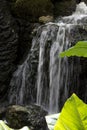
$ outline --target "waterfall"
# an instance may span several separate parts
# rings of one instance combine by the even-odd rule
[[[18,69],[14,73],[10,83],[11,88],[9,94],[9,101],[10,103],[23,104],[28,104],[31,102],[33,102],[44,107],[46,109],[51,113],[59,112],[60,110],[60,104],[64,105],[63,104],[68,97],[69,93],[70,78],[70,74],[73,75],[74,68],[74,64],[69,65],[69,61],[68,58],[60,58],[59,56],[60,52],[61,52],[72,46],[73,40],[72,33],[75,29],[79,27],[84,28],[87,22],[87,7],[84,2],[81,2],[77,7],[75,12],[70,16],[64,17],[58,19],[53,23],[48,23],[38,28],[37,31],[36,35],[33,39],[32,42],[32,46],[26,59],[23,64],[18,66]],[[74,80],[77,80],[78,74],[77,72],[76,74],[76,79]],[[81,37],[79,36],[78,40],[81,40]]]
[[[10,83],[11,88],[9,94],[9,103],[18,104],[28,104],[31,100],[33,103],[35,99],[34,99],[33,95],[34,91],[36,92],[36,90],[34,90],[36,88],[33,88],[34,81],[36,77],[34,76],[33,75],[36,75],[38,60],[37,56],[38,54],[38,33],[37,36],[33,39],[32,44],[32,46],[26,59],[23,64],[18,66],[18,68],[14,73]],[[33,80],[32,77],[32,75],[33,76]]]
[[[61,80],[62,82],[62,86],[63,84],[63,79],[65,78],[65,82],[68,82],[67,81],[68,74],[67,76],[68,73],[67,60],[68,59],[63,59],[63,62],[62,59],[59,57],[57,57],[57,53],[58,54],[64,50],[65,47],[67,49],[68,47],[68,43],[67,45],[68,41],[68,38],[66,42],[64,41],[66,40],[65,37],[65,31],[66,31],[65,27],[60,26],[58,32],[57,37],[55,42],[51,48],[50,55],[50,99],[49,106],[50,112],[54,111],[57,112],[58,110],[58,101],[59,91],[61,84]],[[66,68],[66,73],[65,77],[64,76],[65,70]],[[66,88],[64,87],[67,86],[67,84],[65,83],[65,86],[62,87]],[[67,96],[67,95],[65,92],[66,96]],[[66,66],[65,64],[66,61]],[[55,56],[56,54],[56,58]],[[61,71],[62,69],[62,73]]]

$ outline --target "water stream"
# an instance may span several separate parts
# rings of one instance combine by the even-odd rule
[[[74,30],[79,27],[84,29],[84,27],[87,23],[87,7],[84,2],[82,2],[77,6],[76,10],[71,16],[63,17],[62,18],[57,20],[53,23],[48,23],[38,28],[37,31],[36,35],[33,39],[32,42],[32,46],[26,59],[23,64],[18,66],[18,69],[14,73],[11,81],[10,84],[11,87],[9,95],[10,95],[9,100],[10,103],[23,104],[28,104],[32,102],[42,106],[46,109],[51,113],[55,113],[59,111],[60,109],[60,103],[63,105],[69,94],[69,83],[71,79],[70,78],[70,73],[72,76],[74,69],[74,64],[70,65],[68,60],[65,56],[63,59],[59,57],[59,53],[65,50],[71,46],[72,46],[73,41],[72,32],[74,33],[73,29]],[[76,75],[76,79],[77,81],[78,74],[77,72]],[[81,40],[81,37],[77,39]],[[76,61],[79,62],[79,61],[80,60]]]

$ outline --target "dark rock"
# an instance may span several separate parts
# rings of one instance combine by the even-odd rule
[[[56,2],[60,2],[65,0],[51,0],[54,5]],[[76,3],[80,3],[82,0],[76,0]],[[85,0],[85,1],[87,1]],[[84,1],[84,0],[83,0]]]
[[[39,1],[35,0],[15,0],[17,1],[12,3],[14,4],[11,4],[11,8],[13,12],[14,15],[16,16],[24,19],[28,19],[30,21],[34,21],[34,22],[38,20],[39,17],[45,15],[49,15],[53,13],[53,5],[50,0],[37,0]]]
[[[68,16],[72,14],[75,10],[76,6],[76,0],[63,0],[61,1],[56,1],[54,4],[54,15],[55,17],[62,16]]]
[[[85,2],[87,5],[87,0],[80,0],[80,2]]]
[[[7,93],[8,89],[8,85],[10,81],[11,76],[15,68],[15,63],[14,63],[17,55],[17,51],[18,41],[17,43],[18,38],[16,30],[15,31],[16,25],[13,18],[12,18],[10,13],[9,11],[8,4],[6,0],[0,0],[0,101],[3,101],[4,99],[4,97]]]
[[[80,3],[82,1],[80,0],[76,0],[76,3]]]
[[[0,120],[4,120],[5,119],[6,111],[6,107],[0,107]]]
[[[26,58],[27,54],[28,54],[32,44],[33,32],[32,34],[33,29],[37,28],[40,24],[34,23],[30,23],[29,21],[22,19],[18,18],[14,18],[16,19],[16,21],[18,28],[18,37],[19,35],[18,41],[19,45],[18,43],[18,48],[17,55],[16,64],[19,64],[23,62]]]
[[[6,114],[6,120],[9,126],[12,128],[18,129],[24,126],[30,126],[28,127],[32,130],[47,130],[47,125],[45,119],[45,115],[48,113],[41,108],[41,107],[34,105],[26,106],[26,107],[15,105],[11,106],[10,105],[7,109]]]

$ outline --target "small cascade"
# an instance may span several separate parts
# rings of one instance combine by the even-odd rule
[[[36,35],[32,42],[32,46],[28,55],[26,59],[23,64],[18,66],[18,68],[14,73],[10,83],[11,88],[9,94],[9,101],[12,105],[12,103],[15,104],[29,104],[30,101],[35,102],[35,98],[33,96],[35,92],[36,94],[36,90],[34,86],[35,86],[34,81],[35,79],[36,81],[36,76],[35,78],[37,70],[38,58],[38,33],[37,36]]]
[[[75,91],[70,92],[69,86],[71,85],[71,78],[74,74],[74,68],[76,69],[74,66],[74,60],[71,65],[68,58],[60,58],[59,55],[60,53],[70,47],[78,41],[81,40],[85,40],[85,37],[81,36],[79,33],[79,28],[84,29],[85,26],[87,22],[87,7],[84,2],[81,2],[77,7],[75,12],[71,16],[63,17],[62,18],[57,20],[53,23],[48,23],[38,28],[37,31],[36,35],[33,39],[32,42],[32,46],[26,59],[23,64],[18,66],[18,69],[14,72],[10,85],[11,87],[9,95],[9,101],[10,103],[23,104],[28,104],[32,102],[42,106],[46,109],[51,113],[59,112],[66,99],[68,98],[69,94]],[[72,85],[78,86],[79,83],[77,82],[79,75],[78,70],[78,66],[74,77],[75,84]],[[79,58],[77,61],[77,66],[79,63]],[[78,36],[75,35],[79,34],[78,35]]]
[[[67,85],[68,69],[68,65],[67,58],[64,58],[63,60],[58,56],[57,55],[64,50],[68,48],[69,45],[68,40],[68,38],[67,40],[65,36],[66,30],[66,28],[61,26],[60,25],[58,32],[56,40],[51,48],[50,53],[50,67],[49,65],[50,73],[50,95],[49,104],[49,108],[50,112],[54,112],[52,111],[57,112],[58,110],[58,104],[59,104],[58,102],[59,98],[60,86],[62,86],[64,87],[65,88]],[[67,92],[66,90],[64,97],[65,96],[66,99],[67,97]],[[63,79],[65,83],[66,84],[63,86],[63,85]],[[65,41],[66,39],[66,43]]]

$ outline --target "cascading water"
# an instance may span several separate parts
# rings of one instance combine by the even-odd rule
[[[24,63],[18,67],[18,68],[14,74],[10,84],[11,87],[10,92],[10,103],[16,102],[14,103],[19,104],[29,104],[30,102],[34,102],[42,106],[47,109],[50,113],[57,112],[59,111],[60,107],[60,103],[63,105],[69,94],[69,86],[70,76],[73,72],[74,64],[70,66],[67,58],[65,58],[61,59],[58,54],[62,51],[65,50],[71,46],[73,42],[72,39],[72,31],[76,29],[78,26],[82,28],[86,25],[87,19],[87,7],[83,2],[78,5],[77,4],[76,12],[70,16],[64,17],[54,23],[49,23],[38,28],[37,31],[36,35],[33,39],[32,43],[32,47]],[[77,39],[80,40],[85,40],[85,38],[81,39],[81,37]],[[78,77],[78,72],[76,75],[76,80]]]

